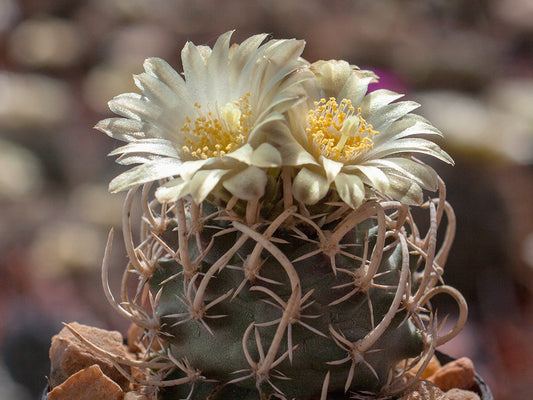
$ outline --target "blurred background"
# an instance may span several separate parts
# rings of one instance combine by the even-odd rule
[[[97,121],[110,115],[106,102],[117,94],[135,90],[131,75],[142,71],[142,61],[149,56],[163,57],[179,70],[179,52],[187,40],[211,46],[219,34],[235,28],[234,40],[239,42],[253,33],[268,32],[276,38],[296,38],[308,41],[304,56],[310,61],[335,58],[376,70],[382,78],[378,86],[394,89],[423,104],[420,111],[447,135],[443,146],[456,159],[456,167],[435,166],[448,184],[448,198],[457,212],[458,232],[444,279],[465,293],[472,313],[464,331],[443,349],[453,356],[468,355],[493,390],[496,400],[530,400],[533,387],[533,3],[529,0],[327,0],[82,0],[0,0],[0,399],[36,400],[46,383],[50,337],[61,329],[61,321],[75,321],[124,332],[128,326],[106,303],[100,284],[100,266],[107,233],[111,226],[119,227],[123,196],[107,194],[107,184],[120,170],[106,154],[119,144],[92,128]],[[112,264],[119,275],[126,257],[116,239]],[[118,274],[112,276],[112,284],[118,289]]]

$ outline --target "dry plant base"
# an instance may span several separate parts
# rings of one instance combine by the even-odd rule
[[[443,268],[455,233],[455,219],[452,208],[445,200],[445,185],[440,181],[440,196],[421,206],[429,215],[429,230],[421,234],[409,206],[377,195],[355,210],[338,203],[330,203],[328,214],[313,214],[310,206],[294,205],[287,196],[265,216],[259,203],[229,199],[224,207],[182,199],[172,204],[160,204],[152,200],[150,184],[143,187],[140,197],[143,212],[138,241],[134,241],[130,217],[136,190],[130,191],[125,202],[123,217],[123,234],[129,260],[124,272],[119,301],[113,295],[107,280],[113,231],[109,237],[102,272],[103,285],[107,298],[116,310],[144,331],[138,342],[141,358],[134,362],[103,352],[132,383],[149,395],[162,399],[274,398],[287,399],[329,399],[334,392],[353,398],[389,398],[403,392],[416,382],[438,346],[454,337],[466,322],[467,306],[460,292],[442,283]],[[442,333],[440,329],[445,319],[438,319],[430,300],[438,294],[450,295],[456,302],[460,311],[452,331]],[[437,229],[444,219],[448,223],[438,249]],[[416,375],[408,373],[415,364],[422,364]],[[129,292],[132,277],[137,279],[135,292]]]

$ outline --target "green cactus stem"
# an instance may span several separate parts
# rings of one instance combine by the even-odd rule
[[[136,190],[130,191],[125,202],[123,231],[129,262],[123,279],[121,301],[116,301],[106,280],[111,239],[108,244],[103,273],[105,294],[117,310],[146,332],[140,342],[150,368],[137,367],[136,383],[157,393],[157,399],[239,399],[260,400],[269,398],[292,399],[326,399],[350,393],[389,395],[401,392],[419,377],[407,373],[415,363],[429,361],[436,347],[455,336],[466,320],[466,305],[460,293],[442,283],[443,268],[454,234],[455,222],[452,208],[445,201],[445,188],[441,181],[439,197],[419,207],[429,213],[430,227],[424,235],[420,232],[409,206],[383,197],[374,197],[355,210],[342,204],[331,203],[333,211],[326,214],[314,214],[306,207],[281,202],[270,218],[260,215],[258,203],[248,202],[238,211],[232,208],[231,198],[224,208],[206,201],[198,205],[190,199],[181,199],[172,204],[160,204],[152,199],[150,185],[144,185],[140,198],[143,212],[138,246],[134,244],[130,217]],[[460,311],[456,326],[443,335],[429,300],[440,293],[451,295],[457,302]],[[448,223],[442,243],[437,250],[437,229],[444,219]],[[129,280],[135,274],[139,279],[134,296],[129,295]]]

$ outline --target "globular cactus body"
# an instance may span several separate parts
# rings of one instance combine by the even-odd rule
[[[334,273],[328,257],[318,254],[292,264],[300,280],[302,294],[310,293],[299,318],[311,328],[295,323],[291,327],[293,351],[292,364],[288,357],[276,367],[289,381],[270,377],[272,383],[290,398],[311,398],[320,392],[325,375],[331,370],[330,388],[344,389],[350,368],[343,365],[336,366],[327,364],[345,358],[347,354],[331,337],[330,329],[337,331],[351,342],[357,342],[372,330],[372,324],[381,321],[391,305],[398,282],[401,259],[392,250],[383,256],[380,271],[393,276],[383,276],[382,281],[393,288],[383,289],[371,287],[367,293],[358,292],[338,304],[330,305],[353,291],[353,279],[346,273]],[[242,338],[248,327],[255,326],[265,351],[269,348],[282,315],[281,306],[258,287],[267,289],[278,295],[286,304],[291,294],[290,285],[283,267],[270,255],[262,253],[261,279],[246,284],[234,299],[229,297],[209,309],[204,318],[207,327],[190,317],[187,301],[189,286],[193,295],[202,278],[186,284],[180,264],[173,260],[160,261],[150,285],[154,291],[163,288],[158,312],[164,324],[163,331],[168,334],[173,356],[177,359],[188,358],[207,377],[223,382],[228,382],[239,377],[234,373],[251,369],[243,352]],[[420,334],[409,320],[404,322],[406,311],[398,312],[385,332],[375,344],[377,351],[366,355],[365,362],[356,366],[350,388],[378,390],[386,382],[387,374],[396,361],[419,355],[423,349],[423,341]],[[227,267],[241,267],[251,249],[245,243],[228,264],[212,278],[203,300],[206,304],[236,290],[244,278],[242,271]],[[316,249],[316,245],[292,238],[290,244],[277,246],[290,259],[296,259]],[[337,254],[337,267],[355,273],[362,263]],[[252,359],[260,359],[254,333],[245,340]],[[223,241],[235,242],[237,235],[227,234],[214,239],[214,249]],[[234,385],[255,390],[256,379],[247,379]],[[287,352],[288,344],[286,336],[278,349],[277,357]],[[363,242],[351,248],[355,257],[362,257]],[[202,263],[201,273],[206,273],[213,263]],[[264,381],[264,391],[272,391]],[[162,284],[168,277],[176,277]],[[268,281],[280,282],[281,286]],[[382,283],[376,278],[375,284]]]
[[[420,237],[408,208],[400,202],[369,201],[357,210],[340,207],[328,217],[304,215],[291,206],[274,218],[249,221],[230,210],[213,208],[207,201],[201,207],[193,202],[178,201],[174,207],[156,206],[150,210],[143,226],[144,239],[135,252],[154,256],[146,276],[152,293],[157,295],[153,312],[159,324],[154,329],[166,350],[152,353],[171,361],[160,369],[167,374],[156,386],[166,386],[165,380],[181,383],[159,391],[161,399],[261,399],[265,398],[318,399],[322,393],[371,392],[391,393],[407,384],[408,359],[427,359],[433,352],[437,339],[432,312],[424,306],[442,273],[434,259],[437,212],[443,216],[444,204],[437,210],[429,203],[433,223],[426,237]],[[147,255],[137,261],[147,260]]]

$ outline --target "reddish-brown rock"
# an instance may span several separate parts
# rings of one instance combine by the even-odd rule
[[[463,389],[468,389],[472,387],[474,383],[475,373],[472,361],[468,357],[464,357],[444,365],[428,378],[428,380],[434,383],[442,390],[446,392],[447,391],[454,388]]]
[[[419,379],[423,380],[434,374],[440,367],[441,369],[441,365],[437,357],[434,355],[430,360],[421,374]],[[414,376],[419,370],[423,364],[423,360],[421,360],[421,361],[411,368],[408,373],[410,376]]]
[[[47,400],[124,400],[124,392],[115,382],[103,374],[100,366],[96,364],[79,371],[67,379],[67,380],[47,394]]]
[[[416,383],[410,390],[397,400],[449,400],[443,391],[439,389],[436,385],[430,382],[425,380],[421,380]]]
[[[105,375],[114,381],[124,390],[128,388],[129,382],[113,365],[108,359],[99,355],[90,349],[77,338],[66,327],[61,330],[59,334],[53,337],[49,353],[51,362],[51,369],[49,379],[51,388],[54,388],[64,382],[73,374],[92,365],[97,364]],[[109,331],[76,323],[69,324],[86,339],[97,346],[115,355],[123,357],[127,357],[127,352],[123,342],[121,333],[116,331]]]

